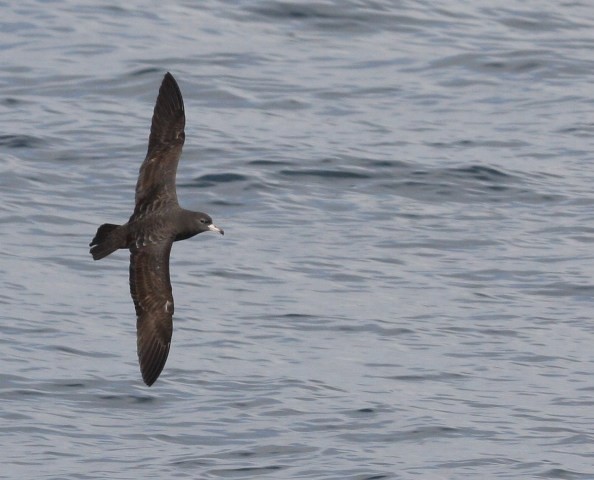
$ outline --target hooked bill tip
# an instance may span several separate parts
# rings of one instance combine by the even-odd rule
[[[224,235],[224,230],[221,228],[220,228],[213,224],[210,224],[208,227],[209,230],[220,233],[222,235]]]

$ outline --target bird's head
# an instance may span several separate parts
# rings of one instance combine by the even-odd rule
[[[201,212],[194,212],[187,210],[181,210],[178,222],[179,228],[174,239],[176,241],[187,239],[192,237],[202,232],[211,231],[217,232],[223,235],[225,231],[213,224],[212,219],[209,215]]]
[[[209,231],[217,232],[224,236],[224,229],[220,228],[213,224],[212,218],[208,214],[202,213],[197,213],[195,217],[195,225],[198,230],[198,233]]]

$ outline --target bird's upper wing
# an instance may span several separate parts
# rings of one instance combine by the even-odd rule
[[[131,247],[130,264],[130,288],[137,315],[137,344],[140,367],[143,380],[149,386],[153,384],[161,373],[168,356],[173,329],[172,318],[174,311],[174,306],[169,273],[169,259],[172,242],[167,241],[138,247]]]
[[[152,119],[147,155],[140,169],[136,190],[136,203],[135,214],[169,203],[177,203],[175,180],[177,168],[185,138],[185,115],[182,94],[173,76],[168,72],[163,79],[156,102]]]

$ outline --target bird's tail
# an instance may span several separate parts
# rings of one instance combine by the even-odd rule
[[[124,230],[121,226],[113,224],[103,224],[98,228],[95,236],[89,245],[91,247],[90,252],[92,255],[94,260],[102,259],[118,249],[126,247],[125,240],[125,234]]]

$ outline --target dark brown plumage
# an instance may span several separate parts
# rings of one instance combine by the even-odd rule
[[[147,155],[141,167],[136,187],[135,210],[125,225],[102,224],[90,244],[92,257],[98,260],[121,248],[130,249],[130,289],[137,316],[137,347],[142,378],[147,385],[152,385],[160,375],[168,356],[173,328],[172,320],[174,305],[169,274],[169,257],[173,242],[189,238],[204,231],[214,231],[224,234],[223,230],[215,226],[208,214],[182,209],[178,204],[175,182],[177,167],[184,142],[185,113],[181,91],[172,75],[167,73],[162,82],[154,109]]]

